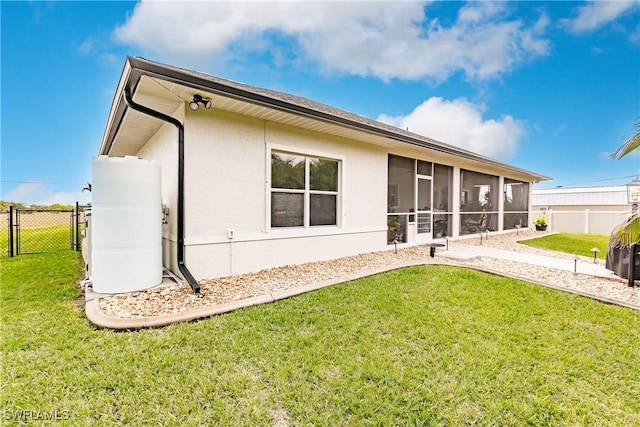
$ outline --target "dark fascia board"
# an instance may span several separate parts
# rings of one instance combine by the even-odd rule
[[[342,110],[301,97],[244,84],[198,72],[160,63],[139,57],[128,57],[127,61],[131,70],[125,83],[133,95],[142,75],[156,78],[196,89],[290,113],[354,129],[392,140],[425,148],[435,151],[511,171],[517,174],[530,176],[535,182],[552,180],[552,178],[529,171],[462,149]],[[115,119],[112,123],[117,125],[111,130],[103,144],[108,152],[125,112],[126,107],[118,106]],[[115,99],[121,99],[122,94],[117,94]]]

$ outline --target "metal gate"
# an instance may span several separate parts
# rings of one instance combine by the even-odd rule
[[[47,209],[22,209],[11,206],[8,215],[8,256],[12,257],[18,255],[40,253],[68,249],[79,251],[81,242],[81,229],[84,223],[84,214],[76,204],[76,209],[57,210]]]

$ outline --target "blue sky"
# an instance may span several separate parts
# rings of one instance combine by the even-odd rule
[[[91,179],[90,164],[99,147],[118,78],[127,55],[138,56],[305,97],[410,130],[554,178],[535,187],[620,185],[628,182],[640,172],[640,158],[637,154],[617,161],[608,157],[631,134],[640,114],[640,2],[605,1],[589,2],[414,2],[406,1],[384,2],[33,2],[1,2],[1,199],[33,204],[87,202],[91,195],[80,190]]]

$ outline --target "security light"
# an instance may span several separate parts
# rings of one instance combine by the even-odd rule
[[[203,99],[201,95],[195,94],[192,100],[189,104],[189,106],[193,111],[197,111],[199,108],[199,104],[202,104],[206,109],[210,109],[212,105],[212,103],[210,99],[204,98]]]

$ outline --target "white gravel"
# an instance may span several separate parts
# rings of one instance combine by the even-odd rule
[[[590,296],[640,309],[640,287],[630,288],[625,280],[614,280],[585,275],[508,260],[483,256],[466,259],[449,259],[446,254],[463,253],[466,245],[480,245],[479,238],[449,242],[450,253],[439,249],[435,258],[429,258],[429,249],[424,247],[413,247],[401,249],[396,253],[392,250],[365,254],[329,261],[269,269],[259,272],[200,281],[202,295],[195,295],[188,284],[158,287],[147,290],[104,297],[100,298],[100,308],[106,315],[118,318],[144,318],[184,312],[267,294],[327,280],[334,279],[377,268],[391,267],[405,263],[430,263],[462,265],[503,274]],[[490,235],[489,239],[483,239],[483,246],[558,258],[574,259],[574,255],[547,251],[519,244],[518,240],[541,236],[537,232],[526,231],[515,234]]]

